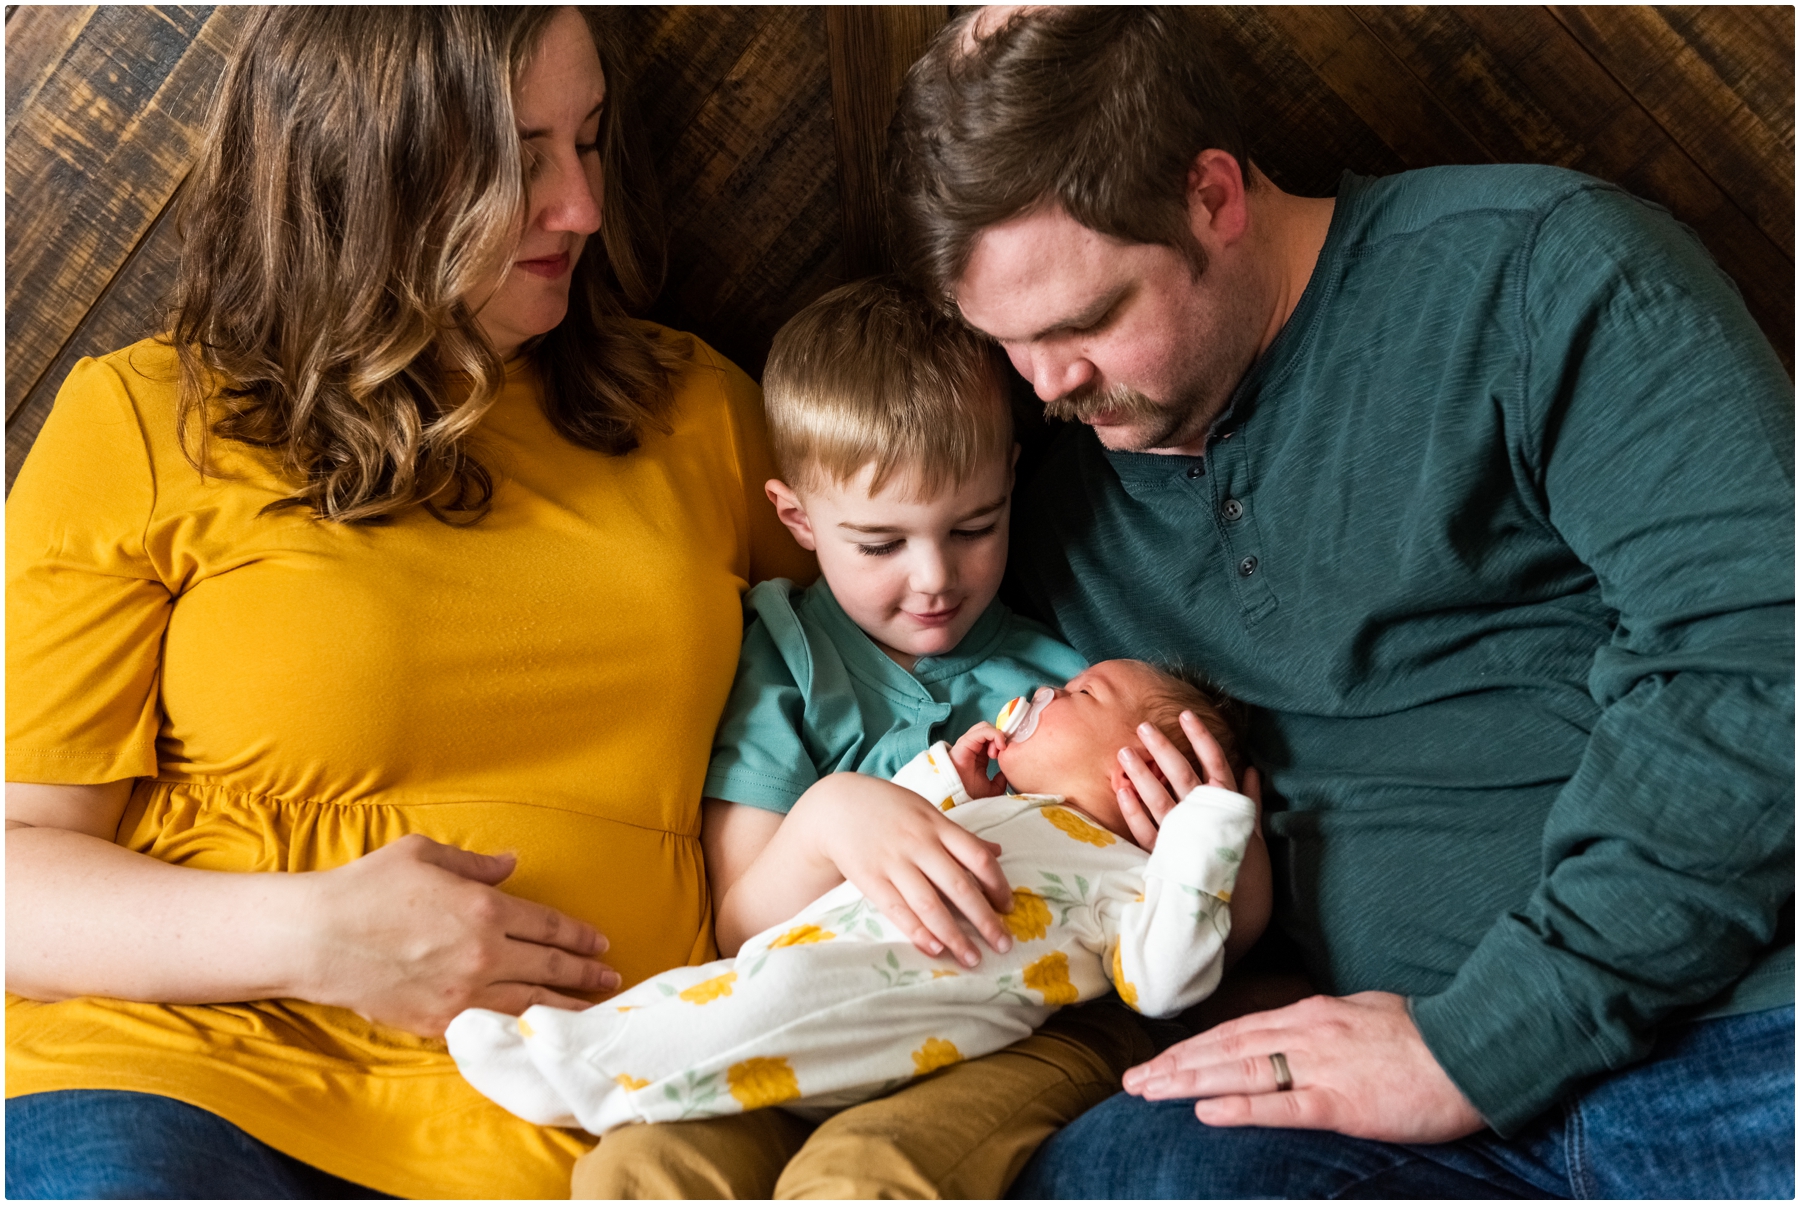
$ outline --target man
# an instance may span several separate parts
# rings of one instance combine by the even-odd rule
[[[1021,1196],[1758,1196],[1793,1194],[1793,513],[1791,384],[1730,285],[1691,235],[1661,211],[1597,181],[1555,168],[1446,168],[1372,181],[1346,175],[1335,200],[1290,197],[1257,172],[1194,22],[1177,9],[976,10],[947,31],[907,79],[893,133],[898,245],[922,282],[1004,347],[1052,417],[1070,419],[1017,499],[1013,570],[1018,593],[1091,659],[1132,656],[1196,664],[1256,709],[1251,749],[1270,786],[1264,805],[1278,864],[1278,920],[1323,996],[1217,1026],[1127,1074],[1126,1089],[1044,1147],[1013,1191]]]

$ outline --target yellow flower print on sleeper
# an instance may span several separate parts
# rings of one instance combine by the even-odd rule
[[[914,1076],[922,1076],[940,1068],[962,1061],[962,1055],[953,1042],[930,1036],[911,1056],[914,1064]]]
[[[1122,943],[1115,943],[1111,959],[1112,979],[1116,990],[1122,1001],[1135,1010],[1138,1006],[1138,993],[1136,987],[1124,977],[1122,962]]]
[[[1042,994],[1045,1004],[1058,1006],[1076,1003],[1080,994],[1071,982],[1068,956],[1063,951],[1056,951],[1039,958],[1023,969],[1023,980],[1026,986]]]
[[[732,995],[732,985],[738,978],[737,973],[729,971],[702,981],[678,993],[681,1000],[698,1005],[703,1005],[722,997]]]
[[[800,1094],[797,1079],[786,1057],[753,1057],[734,1064],[728,1069],[727,1077],[730,1093],[746,1111],[780,1104],[798,1098]]]
[[[1013,888],[1013,907],[1011,911],[1002,915],[1001,919],[1015,940],[1023,942],[1037,940],[1044,937],[1053,921],[1050,909],[1043,896],[1027,887]]]
[[[452,1024],[447,1044],[474,1087],[537,1125],[581,1126],[601,1136],[622,1125],[721,1116],[772,1105],[833,1110],[1015,1042],[1056,1010],[1115,990],[1129,1006],[1149,1016],[1171,1016],[1209,994],[1218,981],[1230,915],[1224,899],[1256,821],[1248,798],[1212,787],[1197,788],[1165,815],[1153,853],[1107,831],[1054,795],[1010,795],[970,800],[940,744],[936,771],[920,756],[896,780],[931,806],[953,798],[949,821],[997,847],[1013,901],[1002,922],[1013,940],[1005,953],[987,949],[976,972],[914,950],[853,884],[843,883],[745,943],[736,959],[669,970],[584,1013],[533,1007],[525,1024],[504,1014],[471,1009]]]
[[[1041,809],[1041,815],[1057,828],[1075,840],[1102,848],[1114,844],[1118,839],[1110,832],[1094,824],[1070,809],[1057,806],[1047,806]]]

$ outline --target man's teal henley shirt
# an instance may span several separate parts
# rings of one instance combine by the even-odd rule
[[[1792,384],[1730,284],[1692,235],[1658,208],[1588,177],[1554,168],[1437,168],[1378,180],[1344,177],[1324,249],[1296,311],[1239,385],[1202,458],[1106,452],[1084,426],[1060,432],[1016,504],[1012,597],[1054,624],[1090,660],[1124,656],[1189,662],[1255,707],[1251,754],[1268,775],[1280,918],[1321,990],[1403,992],[1430,1050],[1490,1123],[1507,1135],[1591,1076],[1646,1057],[1659,1025],[1687,1018],[1791,1003],[1794,796]]]

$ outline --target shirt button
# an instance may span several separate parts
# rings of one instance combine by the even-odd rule
[[[1220,508],[1224,518],[1228,521],[1235,521],[1241,518],[1244,512],[1244,508],[1238,499],[1227,499]]]
[[[1258,562],[1256,556],[1246,556],[1238,564],[1238,572],[1241,577],[1247,578],[1253,575],[1257,568]]]
[[[1186,475],[1189,480],[1197,479],[1203,475],[1204,469],[1202,465],[1197,464],[1189,467],[1186,471]]]

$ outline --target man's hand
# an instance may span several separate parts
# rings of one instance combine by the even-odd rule
[[[1480,1130],[1486,1123],[1434,1059],[1411,1020],[1403,997],[1385,992],[1365,992],[1343,998],[1316,996],[1281,1009],[1249,1015],[1221,1024],[1126,1072],[1123,1083],[1127,1091],[1150,1100],[1198,1097],[1194,1113],[1206,1125],[1320,1129],[1386,1142],[1433,1143],[1455,1140]],[[1284,1054],[1292,1082],[1291,1091],[1278,1091],[1272,1053]]]

